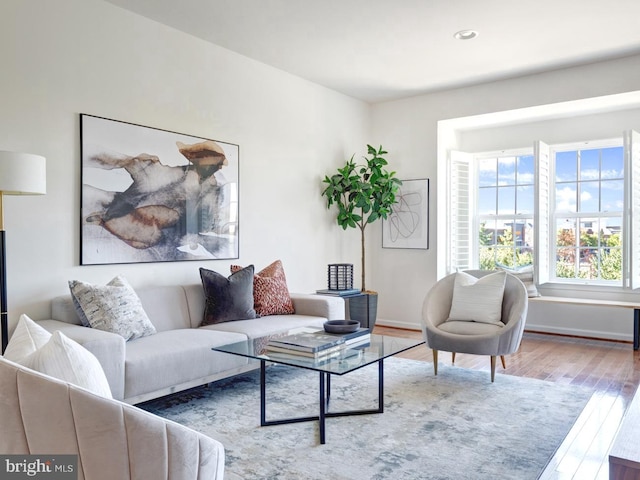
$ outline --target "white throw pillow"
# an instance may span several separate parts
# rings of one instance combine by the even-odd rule
[[[103,286],[95,285],[75,280],[69,282],[69,286],[76,308],[84,324],[88,323],[91,327],[121,335],[125,340],[129,340],[149,335],[155,334],[156,330],[146,314],[136,293],[126,280],[122,276],[117,276],[108,284]]]
[[[113,398],[110,389],[104,370],[96,357],[81,345],[69,338],[59,331],[55,331],[48,342],[19,363],[39,372],[82,387],[106,398]]]
[[[22,313],[15,330],[8,343],[3,357],[16,363],[20,363],[27,357],[46,344],[51,339],[51,333],[35,322],[26,315]]]
[[[492,273],[481,278],[477,278],[465,272],[457,272],[455,277],[451,310],[448,321],[472,321],[504,326],[501,320],[502,306],[506,276],[505,272]]]
[[[526,266],[517,268],[513,268],[498,266],[499,269],[511,274],[518,278],[525,286],[527,291],[528,297],[537,297],[541,296],[534,282],[533,273],[533,265]]]

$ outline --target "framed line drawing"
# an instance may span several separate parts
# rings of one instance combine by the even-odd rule
[[[239,210],[238,206],[239,172],[239,145],[232,144],[80,113],[81,165],[81,218],[80,265],[87,265],[239,258]]]
[[[429,179],[415,179],[413,180],[403,180],[397,195],[398,201],[393,207],[392,213],[382,223],[383,238],[382,243],[382,248],[429,249]]]

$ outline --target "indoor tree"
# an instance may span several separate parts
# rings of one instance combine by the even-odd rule
[[[356,164],[353,155],[342,168],[338,168],[337,172],[331,176],[325,176],[323,183],[328,184],[321,194],[326,197],[328,209],[334,204],[338,207],[336,221],[345,230],[349,228],[358,228],[361,233],[361,291],[366,292],[365,279],[365,227],[379,219],[385,219],[392,211],[392,206],[397,202],[396,195],[402,182],[396,176],[396,171],[389,172],[384,168],[389,164],[384,157],[387,153],[381,146],[377,149],[367,144],[368,156],[363,157],[364,163]]]

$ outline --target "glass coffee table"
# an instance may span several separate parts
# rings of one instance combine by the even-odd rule
[[[426,343],[421,340],[371,334],[370,342],[365,346],[345,349],[337,356],[327,360],[316,361],[303,357],[297,358],[269,356],[268,352],[260,351],[254,351],[253,345],[257,343],[251,340],[216,347],[211,350],[241,356],[260,363],[260,426],[278,425],[302,422],[319,421],[319,429],[320,443],[325,445],[325,418],[330,417],[384,413],[384,359],[417,346]],[[319,415],[271,420],[267,420],[266,415],[266,363],[275,363],[319,372]],[[329,410],[329,403],[331,391],[331,375],[344,375],[364,367],[378,363],[378,408],[335,412]]]

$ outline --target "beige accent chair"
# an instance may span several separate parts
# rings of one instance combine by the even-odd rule
[[[224,472],[224,450],[221,443],[193,430],[119,401],[98,396],[84,389],[39,373],[0,357],[0,453],[5,454],[32,455],[78,455],[78,479],[97,480],[161,479],[184,480],[222,479]]]
[[[500,355],[503,368],[507,368],[504,356],[516,352],[519,348],[524,330],[528,307],[528,297],[526,288],[520,280],[511,274],[507,274],[502,305],[502,322],[506,325],[502,327],[485,323],[465,321],[447,321],[452,303],[455,272],[439,280],[428,293],[424,301],[422,313],[422,331],[427,347],[433,350],[434,374],[438,374],[438,351],[452,352],[452,362],[455,363],[456,352],[491,356],[491,382],[495,381],[496,358]],[[469,270],[465,272],[478,278],[496,272],[487,270]]]

